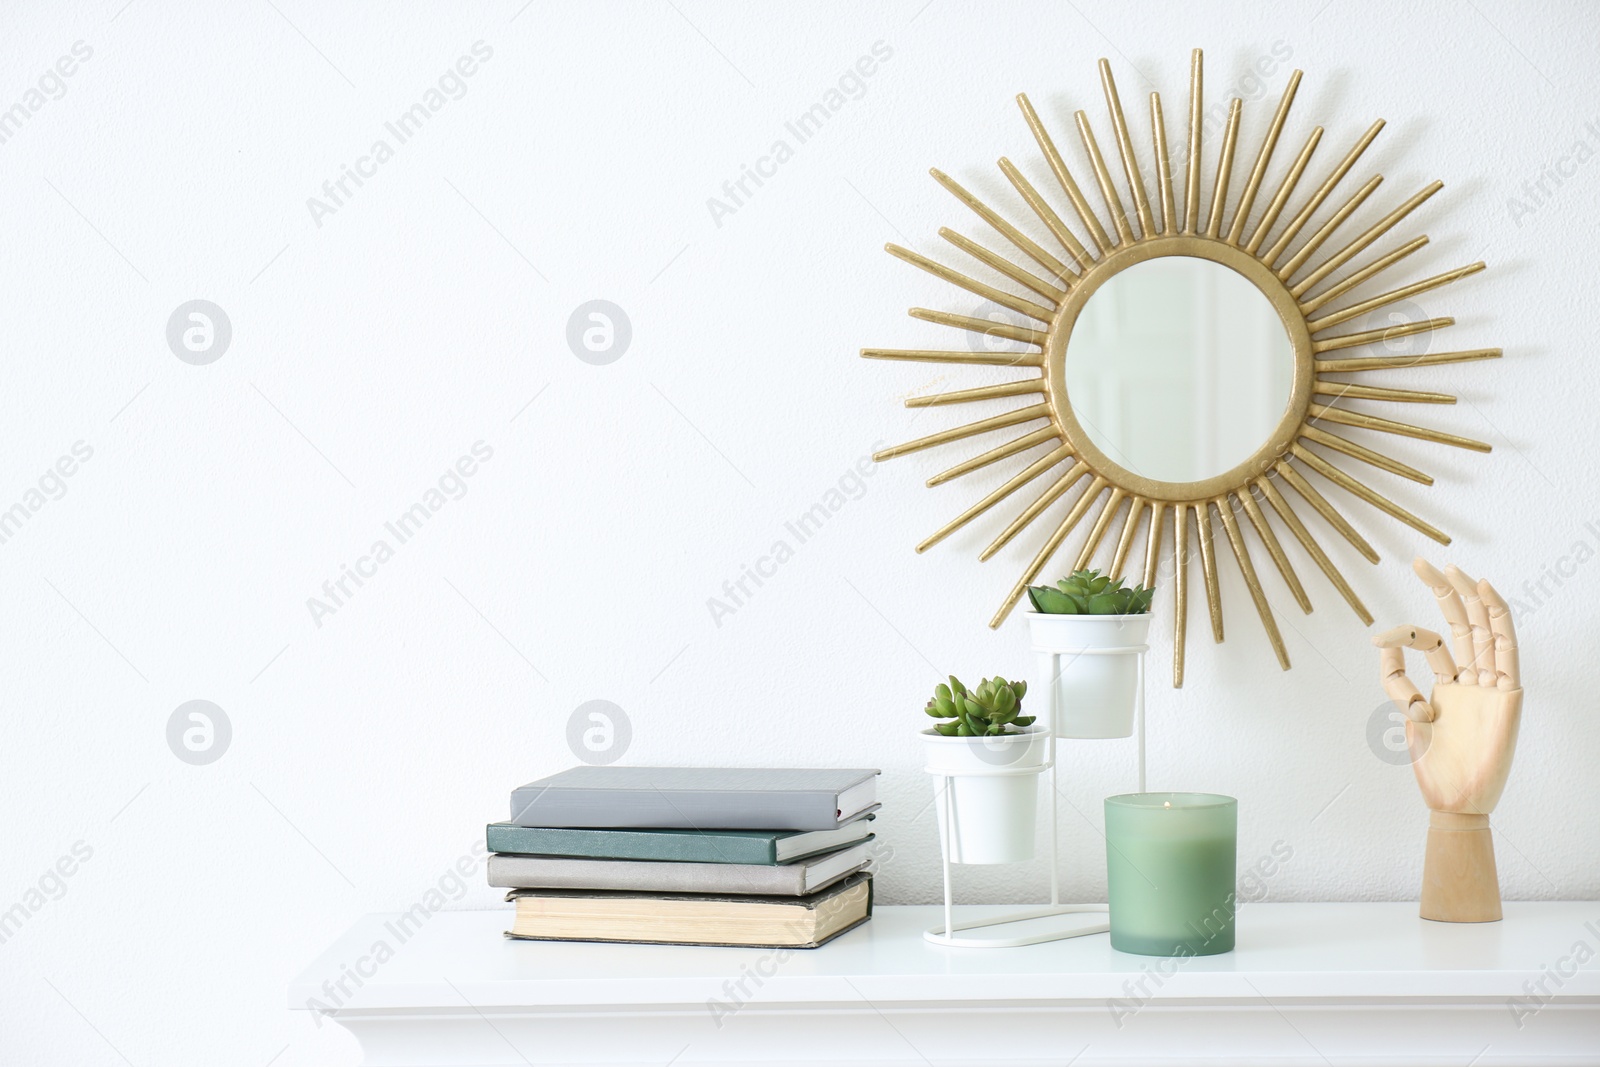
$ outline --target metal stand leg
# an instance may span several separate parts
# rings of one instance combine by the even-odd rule
[[[1137,756],[1138,764],[1137,773],[1138,793],[1146,793],[1146,753],[1145,674],[1145,653],[1141,651],[1138,656],[1138,676],[1136,713],[1137,717]]]

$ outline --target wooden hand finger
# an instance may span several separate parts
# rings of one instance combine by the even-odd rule
[[[1471,637],[1471,626],[1464,603],[1455,588],[1446,577],[1429,563],[1419,557],[1413,561],[1413,571],[1430,588],[1449,627],[1455,652],[1454,659],[1462,673],[1472,673],[1475,653]],[[1476,684],[1476,676],[1462,680],[1467,684]]]
[[[1458,668],[1446,644],[1438,633],[1413,625],[1397,627],[1375,636],[1372,641],[1379,647],[1409,647],[1424,653],[1435,676],[1436,684],[1449,684],[1456,680]]]
[[[1498,688],[1502,690],[1517,689],[1521,687],[1519,654],[1513,621],[1508,604],[1486,579],[1479,582],[1480,597],[1486,606],[1494,643],[1495,668]]]
[[[1436,716],[1434,710],[1406,674],[1402,645],[1396,645],[1380,648],[1380,674],[1385,692],[1408,719],[1419,722],[1432,722]]]
[[[1453,564],[1446,568],[1445,575],[1460,596],[1465,606],[1470,624],[1473,649],[1472,670],[1476,672],[1474,679],[1469,680],[1470,671],[1463,670],[1457,679],[1464,684],[1475,684],[1486,687],[1494,687],[1497,680],[1495,665],[1494,640],[1487,607],[1479,596],[1478,583]]]

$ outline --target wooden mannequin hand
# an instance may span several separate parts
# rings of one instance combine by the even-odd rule
[[[1438,634],[1417,626],[1401,626],[1376,636],[1384,688],[1406,717],[1406,734],[1416,777],[1427,806],[1435,812],[1488,816],[1498,803],[1510,770],[1520,723],[1522,699],[1518,653],[1512,619],[1506,602],[1487,581],[1474,582],[1453,564],[1443,574],[1419,557],[1412,568],[1435,595],[1452,635],[1455,657]],[[1403,647],[1424,651],[1436,678],[1432,694],[1425,698],[1405,673]]]

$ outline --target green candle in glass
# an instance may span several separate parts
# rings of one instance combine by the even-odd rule
[[[1123,952],[1157,956],[1211,955],[1231,951],[1235,942],[1237,801],[1231,797],[1200,793],[1142,793],[1107,797],[1105,807],[1111,946]]]

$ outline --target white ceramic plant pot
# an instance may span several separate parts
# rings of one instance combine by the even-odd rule
[[[1034,857],[1038,775],[1044,768],[1050,751],[1049,734],[1039,727],[996,737],[945,737],[931,728],[921,732],[925,748],[926,770],[933,775],[941,843],[951,863],[994,864],[1029,860]]]
[[[1118,648],[1135,648],[1146,644],[1151,615],[1068,615],[1027,612],[1034,666],[1028,693],[1029,711],[1042,715],[1041,722],[1053,724],[1058,738],[1124,738],[1132,735],[1140,665],[1137,652],[1112,653],[1094,651]]]

